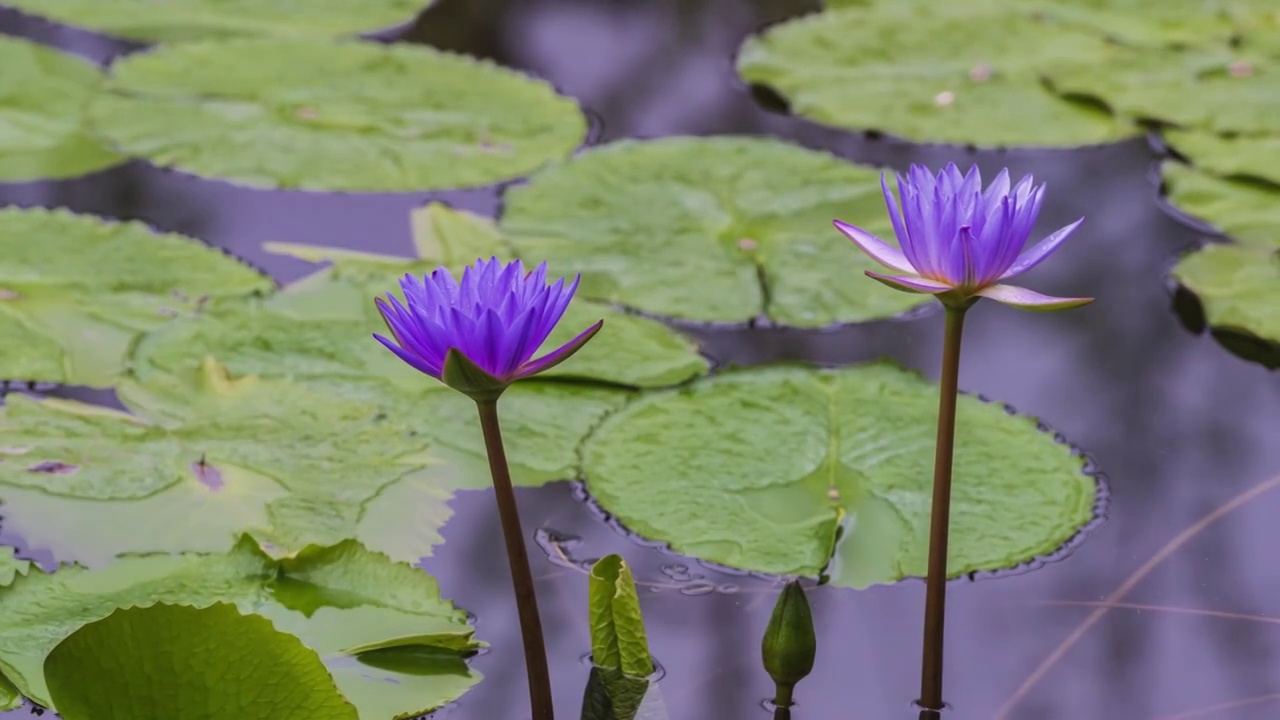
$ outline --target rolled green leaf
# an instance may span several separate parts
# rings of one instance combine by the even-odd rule
[[[803,589],[798,581],[792,581],[785,586],[776,604],[762,642],[762,652],[765,668],[778,686],[777,705],[789,705],[792,688],[812,671],[816,655],[816,637],[810,608]]]
[[[600,559],[592,568],[589,583],[589,607],[593,660],[598,667],[619,671],[628,676],[647,677],[654,672],[634,579],[629,568],[620,556],[613,554]]]

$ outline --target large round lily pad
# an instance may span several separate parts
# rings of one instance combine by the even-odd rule
[[[1190,131],[1168,130],[1164,135],[1166,141],[1201,170],[1220,176],[1264,180],[1280,188],[1280,133],[1268,135],[1224,136],[1202,131]]]
[[[85,130],[85,113],[88,102],[104,80],[99,68],[81,59],[21,39],[0,37],[0,84],[5,88],[0,98],[0,182],[22,182],[73,177],[118,164],[123,158]]]
[[[457,698],[481,678],[465,665],[464,657],[477,647],[464,614],[442,599],[434,579],[409,565],[396,563],[349,540],[327,547],[307,547],[291,559],[271,560],[246,536],[228,553],[204,555],[129,557],[98,570],[68,567],[50,575],[34,572],[0,590],[0,683],[9,682],[33,701],[49,707],[51,700],[43,671],[46,658],[60,642],[84,626],[107,617],[120,608],[161,603],[206,607],[215,603],[232,603],[240,612],[260,615],[319,655],[338,690],[367,720],[414,717]]]
[[[922,302],[921,298],[853,279],[874,265],[830,225],[838,217],[892,237],[877,173],[824,154],[773,140],[723,137],[620,142],[592,150],[536,174],[528,184],[510,190],[501,224],[519,257],[547,260],[553,273],[582,273],[581,295],[680,320],[711,323],[743,323],[762,316],[784,325],[811,327],[894,316]]]
[[[754,571],[812,576],[827,572],[836,585],[859,587],[925,574],[938,389],[916,375],[885,364],[833,370],[790,367],[762,368],[724,374],[681,389],[644,396],[605,421],[583,447],[584,474],[591,494],[631,530],[699,558]],[[1011,567],[1054,552],[1093,519],[1099,481],[1082,472],[1083,460],[1028,418],[1008,414],[1002,407],[963,396],[959,406],[949,565],[950,575]]]
[[[5,5],[71,25],[134,41],[147,42],[190,41],[200,39],[218,39],[241,36],[266,36],[287,38],[311,36],[326,38],[388,28],[412,20],[430,0],[232,0],[111,0],[5,0]]]
[[[1244,179],[1229,180],[1211,175],[1178,163],[1166,162],[1162,168],[1168,201],[1181,212],[1208,223],[1233,239],[1246,244],[1275,248],[1280,246],[1280,188]]]
[[[47,657],[44,667],[49,693],[63,720],[165,720],[200,717],[206,720],[359,720],[356,710],[339,692],[318,655],[293,636],[276,630],[265,617],[239,613],[233,605],[218,603],[205,608],[165,604],[118,609],[106,618],[85,625],[60,642]]]
[[[254,186],[349,191],[408,191],[481,186],[523,175],[575,149],[585,135],[586,121],[573,100],[560,96],[547,84],[483,61],[420,47],[304,40],[243,40],[226,42],[177,44],[127,58],[114,65],[105,92],[94,101],[90,114],[94,128],[127,151],[165,167]]]
[[[878,2],[823,12],[775,26],[744,44],[738,59],[738,70],[746,82],[768,86],[783,95],[797,114],[826,124],[856,129],[878,130],[914,141],[962,143],[989,146],[1071,146],[1102,143],[1134,135],[1137,129],[1091,104],[1071,102],[1051,91],[1042,78],[1048,69],[1078,66],[1084,74],[1104,71],[1097,61],[1108,44],[1098,33],[1050,21],[1049,16],[1032,14],[1022,3],[931,3],[927,8],[899,3]]]
[[[272,289],[273,281],[220,252],[188,237],[155,233],[140,223],[109,223],[96,218],[59,211],[8,209],[0,212],[0,346],[0,378],[45,381],[102,387],[109,386],[121,374],[126,353],[139,334],[167,323],[173,316],[191,313],[212,298],[251,294]]]
[[[1204,308],[1205,318],[1214,335],[1222,344],[1238,354],[1273,368],[1280,367],[1280,247],[1229,245],[1217,245],[1207,247],[1184,258],[1174,270],[1174,277],[1197,296]]]

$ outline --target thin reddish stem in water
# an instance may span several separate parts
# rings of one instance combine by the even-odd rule
[[[965,308],[947,307],[943,351],[931,513],[925,611],[920,704],[922,708],[921,719],[936,717],[936,712],[943,709],[942,685],[949,520],[959,367]]]
[[[508,559],[513,581],[524,648],[533,720],[553,720],[554,713],[545,646],[533,581],[517,506],[500,430],[496,399],[477,402]]]
[[[1189,720],[1208,716],[1226,710],[1236,709],[1253,705],[1280,701],[1280,693],[1271,694],[1241,699],[1194,710],[1163,718],[1160,720]]]
[[[1103,601],[1050,600],[1034,604],[1053,606],[1084,607],[1118,609],[1188,615],[1245,621],[1272,624],[1280,624],[1280,617],[1247,614],[1195,608],[1189,608],[1121,602],[1110,603]]]
[[[1110,611],[1108,606],[1120,602],[1149,574],[1161,563],[1188,542],[1226,515],[1280,485],[1280,475],[1243,492],[1217,508],[1174,537],[1133,573],[1103,601],[1103,606],[1096,609],[1049,654],[1003,704],[997,714],[996,720],[1004,720],[1017,705],[1067,652],[1096,624]]]

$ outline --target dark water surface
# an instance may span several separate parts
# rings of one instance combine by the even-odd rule
[[[1021,575],[952,584],[948,621],[947,720],[1173,720],[1178,717],[1229,720],[1280,717],[1280,489],[1262,485],[1280,476],[1280,375],[1232,356],[1207,335],[1195,335],[1173,314],[1166,274],[1177,256],[1203,240],[1197,232],[1170,219],[1157,204],[1152,151],[1142,142],[1070,152],[969,152],[956,148],[921,148],[826,130],[763,110],[732,73],[731,56],[743,36],[766,23],[814,8],[805,2],[735,0],[444,0],[409,31],[411,40],[485,56],[541,76],[582,101],[599,121],[599,138],[724,133],[772,134],[875,165],[977,160],[985,170],[1033,171],[1050,185],[1041,231],[1086,215],[1089,221],[1054,258],[1031,273],[1026,284],[1049,294],[1097,296],[1093,306],[1062,314],[1032,315],[986,302],[970,314],[960,384],[1041,418],[1092,454],[1112,484],[1111,518],[1067,559]],[[560,716],[576,719],[587,675],[586,575],[573,561],[620,551],[637,571],[654,654],[667,671],[660,685],[673,720],[768,719],[761,703],[773,689],[759,662],[759,641],[780,584],[768,578],[723,573],[629,539],[607,525],[564,482],[519,493],[527,530],[541,541],[532,546]],[[132,165],[80,180],[0,188],[5,203],[51,205],[146,221],[226,248],[287,281],[309,267],[259,250],[264,241],[292,241],[408,253],[408,213],[429,195],[345,195],[251,191]],[[797,690],[796,720],[907,720],[917,688],[923,583],[911,581],[861,592],[825,587],[810,594],[821,639],[816,670]],[[474,661],[487,680],[437,717],[449,720],[504,720],[528,717],[519,635],[493,500],[487,492],[464,492],[455,499],[445,543],[426,564],[448,596],[478,617],[477,631],[494,648]],[[887,355],[935,377],[940,356],[941,318],[937,313],[827,333],[764,330],[707,334],[707,348],[721,362],[799,359],[843,364]],[[98,59],[117,50],[109,43],[4,13],[0,29],[64,45]],[[1060,604],[1103,601],[1158,555],[1162,555],[1121,600],[1136,607],[1114,608],[1080,631],[1093,608]],[[496,189],[431,195],[470,210],[493,214],[500,208]],[[1198,532],[1186,531],[1237,496],[1261,485],[1264,489]],[[1186,610],[1241,614],[1252,618],[1211,617]]]

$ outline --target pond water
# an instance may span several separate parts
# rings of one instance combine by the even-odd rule
[[[1179,254],[1206,240],[1195,229],[1170,217],[1158,203],[1154,152],[1144,141],[1075,151],[973,152],[958,148],[920,147],[829,130],[766,110],[735,77],[730,58],[742,37],[769,22],[814,9],[811,3],[737,0],[618,2],[555,0],[444,0],[408,31],[408,39],[488,57],[549,79],[595,114],[598,140],[678,134],[766,133],[870,164],[977,162],[986,171],[1036,172],[1051,188],[1040,225],[1049,230],[1086,214],[1087,225],[1025,284],[1052,295],[1094,295],[1098,302],[1075,312],[1037,316],[986,303],[969,316],[960,387],[1000,400],[1041,419],[1091,455],[1111,485],[1109,518],[1065,559],[1026,572],[952,583],[949,606],[946,693],[953,719],[1114,720],[1237,719],[1280,716],[1280,573],[1273,555],[1280,533],[1280,375],[1230,354],[1207,334],[1193,334],[1175,312],[1166,274]],[[773,690],[759,660],[759,641],[781,583],[774,579],[722,571],[635,540],[603,521],[575,485],[563,482],[518,491],[525,528],[539,539],[532,547],[559,715],[577,718],[587,674],[586,575],[577,562],[617,551],[635,568],[654,655],[666,671],[660,685],[672,720],[770,718],[762,703]],[[408,211],[431,197],[490,216],[501,210],[497,189],[438,194],[348,195],[252,191],[158,171],[137,163],[74,181],[0,187],[5,204],[60,206],[148,223],[204,239],[287,281],[304,273],[308,264],[265,254],[259,245],[275,240],[404,253],[409,247]],[[924,583],[911,581],[859,591],[821,586],[809,593],[820,637],[816,670],[798,686],[794,717],[801,720],[915,718]],[[476,616],[477,635],[493,648],[473,660],[485,682],[433,717],[451,720],[521,719],[527,701],[515,610],[492,497],[480,491],[456,496],[444,543],[424,566],[440,580],[443,594]],[[795,360],[840,364],[887,356],[936,377],[942,333],[940,313],[827,332],[750,329],[699,333],[708,353],[723,364]],[[0,31],[30,36],[99,58],[121,49],[103,41],[5,14]]]

